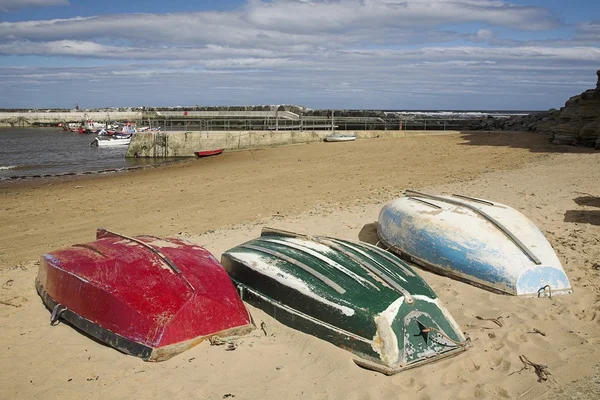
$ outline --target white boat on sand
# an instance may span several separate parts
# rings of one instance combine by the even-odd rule
[[[333,134],[328,136],[324,139],[324,141],[329,142],[342,142],[353,141],[357,140],[355,135],[341,134]]]
[[[561,294],[570,294],[573,289],[557,255],[544,235],[532,221],[515,209],[503,204],[483,199],[457,195],[433,195],[407,190],[404,196],[385,205],[379,215],[377,232],[382,244],[393,252],[417,264],[440,274],[452,277],[494,291],[512,295],[534,297],[550,297]]]

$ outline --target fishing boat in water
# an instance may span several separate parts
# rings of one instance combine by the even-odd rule
[[[211,253],[199,246],[183,240],[146,236],[128,237],[99,228],[96,241],[51,252],[42,256],[36,283],[36,288],[44,303],[51,311],[51,323],[65,321],[94,338],[125,353],[139,357],[147,361],[162,361],[186,350],[211,336],[233,336],[249,332],[253,326],[250,316],[224,269]]]
[[[104,147],[129,146],[131,140],[131,135],[123,135],[115,134],[111,136],[98,136],[89,144],[93,146]]]
[[[520,212],[506,205],[487,200],[459,195],[433,195],[407,190],[404,197],[395,200],[384,206],[379,215],[377,232],[381,242],[393,252],[427,269],[495,291],[513,295],[541,297],[572,293],[572,287],[559,259],[548,241],[535,224]]]
[[[457,354],[465,350],[468,343],[461,330],[430,287],[403,261],[384,250],[370,244],[320,236],[303,235],[264,227],[260,237],[230,249],[223,254],[221,261],[245,301],[261,309],[282,323],[330,342],[355,354],[357,364],[386,374],[391,374]]]

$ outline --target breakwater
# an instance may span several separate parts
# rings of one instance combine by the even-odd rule
[[[122,121],[142,121],[142,112],[0,112],[0,127],[19,127],[42,126],[56,126],[60,123],[76,123],[91,120],[101,122],[117,120]]]
[[[280,131],[291,130],[302,131],[329,130],[333,129],[350,131],[357,130],[462,130],[469,118],[482,113],[416,112],[392,112],[369,110],[315,110],[307,111],[302,114],[286,110],[206,110],[202,111],[181,109],[176,111],[166,110],[111,111],[107,110],[85,111],[11,111],[0,112],[0,126],[10,127],[55,126],[61,123],[77,123],[82,124],[87,121],[92,121],[110,124],[116,121],[121,122],[129,121],[152,128],[159,128],[163,131],[250,131],[271,130]]]
[[[195,157],[195,152],[215,149],[236,150],[306,143],[323,141],[326,136],[331,135],[332,131],[184,131],[179,132],[144,132],[135,134],[129,146],[126,157],[145,158]],[[457,131],[424,131],[400,130],[396,131],[386,130],[362,130],[360,131],[345,131],[344,134],[354,134],[359,139],[384,138],[394,138],[420,136],[430,136],[461,133]]]
[[[277,121],[300,121],[300,115],[287,111],[230,111],[226,110],[218,111],[145,111],[78,111],[64,112],[50,111],[46,112],[36,111],[12,111],[0,112],[0,127],[56,126],[60,123],[82,123],[89,120],[104,123],[110,123],[114,121],[131,121],[141,124],[160,126],[163,130],[168,129],[172,126],[183,126],[187,124],[205,126],[210,125],[206,121],[227,120],[233,129],[239,125],[239,121],[254,120],[253,126],[260,126],[265,124],[277,126]],[[248,122],[244,122],[241,127],[248,126]]]

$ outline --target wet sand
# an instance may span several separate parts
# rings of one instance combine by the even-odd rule
[[[600,387],[597,365],[600,360],[600,271],[595,267],[600,261],[600,153],[585,149],[547,144],[543,135],[528,133],[480,133],[445,136],[363,140],[351,143],[319,143],[229,153],[156,169],[88,178],[20,182],[0,185],[0,302],[0,341],[5,348],[0,357],[1,398],[61,397],[74,398],[138,397],[145,398],[183,397],[253,399],[306,398],[358,399],[375,398],[448,399],[477,398],[570,398],[578,392],[587,397]],[[382,205],[409,188],[439,193],[454,192],[491,199],[513,206],[531,218],[546,235],[559,256],[576,291],[572,295],[545,299],[523,299],[496,294],[415,268],[433,288],[473,343],[473,347],[459,356],[387,377],[355,366],[351,354],[328,343],[287,328],[253,307],[249,307],[257,323],[266,322],[268,337],[260,329],[240,340],[234,352],[204,343],[164,363],[146,363],[94,342],[65,324],[49,327],[49,314],[38,297],[33,284],[39,257],[44,252],[94,239],[95,229],[102,226],[127,235],[148,234],[182,236],[203,245],[219,258],[224,250],[258,235],[263,225],[303,232],[376,242],[373,224]],[[547,366],[552,375],[540,384],[533,370],[522,370],[520,355]],[[475,317],[500,319],[502,326]]]

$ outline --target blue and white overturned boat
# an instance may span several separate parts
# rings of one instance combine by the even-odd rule
[[[462,280],[477,286],[512,295],[540,297],[572,293],[572,287],[556,254],[543,234],[532,221],[515,209],[499,203],[458,195],[431,195],[407,190],[404,197],[395,200],[384,206],[379,215],[377,233],[382,243],[392,251],[413,262],[435,272]]]

